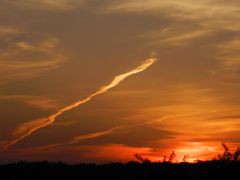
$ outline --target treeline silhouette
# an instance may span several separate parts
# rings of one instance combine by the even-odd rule
[[[45,161],[39,162],[23,162],[25,161],[9,164],[4,164],[0,165],[0,179],[40,179],[49,178],[80,179],[94,178],[113,179],[129,179],[127,178],[136,179],[182,179],[207,179],[211,178],[216,179],[238,179],[240,171],[240,151],[239,147],[234,153],[230,152],[228,147],[223,143],[224,152],[218,156],[218,158],[208,161],[201,161],[199,160],[194,163],[183,162],[179,163],[172,163],[176,155],[174,151],[168,158],[166,157],[160,162],[152,162],[138,154],[134,155],[137,161],[132,161],[125,163],[92,164],[81,163],[79,164],[67,164],[60,162],[49,162]],[[186,160],[188,155],[185,156]]]

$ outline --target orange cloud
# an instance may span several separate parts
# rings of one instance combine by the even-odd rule
[[[142,154],[150,152],[152,149],[148,147],[131,147],[119,144],[110,144],[108,145],[100,146],[96,146],[94,149],[95,153],[86,153],[84,156],[87,158],[96,159],[100,159],[106,161],[112,160],[117,161],[124,162],[131,160],[135,160],[133,156],[133,155],[137,153]]]
[[[84,0],[43,0],[39,1],[31,0],[14,0],[10,2],[12,4],[22,8],[39,9],[39,10],[56,11],[67,11],[77,9],[86,1]]]
[[[45,97],[36,96],[24,95],[0,95],[0,100],[9,100],[23,102],[21,103],[27,104],[35,108],[36,108],[44,110],[53,110],[57,109],[60,105],[58,101],[57,100]]]
[[[133,154],[139,153],[142,154],[146,154],[150,153],[152,149],[148,147],[133,147],[120,144],[105,144],[103,145],[87,145],[73,146],[69,146],[61,148],[49,149],[28,148],[22,149],[13,149],[4,153],[8,156],[11,156],[17,159],[21,157],[27,160],[44,160],[44,156],[48,155],[49,156],[48,160],[53,161],[59,161],[59,160],[67,162],[95,162],[93,163],[99,162],[103,163],[104,162],[114,161],[121,162],[125,162],[131,160],[135,160]],[[64,155],[68,154],[68,156]]]
[[[20,33],[20,30],[16,28],[12,27],[4,26],[0,26],[0,36],[15,35]]]
[[[20,35],[11,33],[11,29],[6,29],[5,35],[3,39],[4,48],[0,54],[0,84],[3,84],[21,80],[30,79],[37,77],[48,71],[56,68],[60,66],[66,59],[65,54],[58,50],[61,49],[60,40],[53,36],[42,34],[34,34],[30,36],[28,41],[16,41],[15,37],[28,36],[28,32],[22,32]],[[1,33],[1,27],[0,29],[0,35]]]

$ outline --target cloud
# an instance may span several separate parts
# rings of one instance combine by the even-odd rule
[[[235,51],[239,52],[240,48],[240,38],[236,38],[238,39],[233,39],[223,44],[221,44],[217,47],[221,50],[221,52],[225,54],[226,53],[228,53],[237,52]]]
[[[46,145],[40,146],[37,147],[38,150],[53,150],[57,148],[61,148],[72,145],[76,146],[80,143],[85,144],[96,144],[115,143],[119,143],[132,146],[143,146],[147,144],[149,144],[148,140],[151,139],[151,141],[161,138],[172,138],[176,133],[168,131],[165,131],[154,127],[156,123],[159,125],[159,123],[165,120],[172,118],[176,116],[167,116],[159,119],[154,120],[141,123],[128,124],[114,127],[106,130],[94,132],[89,133],[76,136],[65,142]],[[148,136],[143,137],[136,142],[135,141],[134,137],[141,137],[142,133],[142,131],[147,132],[149,131]],[[71,123],[65,123],[57,122],[52,125],[71,125],[77,122],[75,121],[67,121]],[[20,132],[25,129],[19,129],[14,132],[14,134]],[[127,141],[123,140],[127,138]],[[27,126],[27,123],[24,125]],[[7,142],[5,142],[6,146]],[[156,137],[154,136],[157,135]]]
[[[142,16],[149,16],[160,17],[163,22],[163,27],[153,31],[145,32],[142,35],[142,37],[149,38],[150,44],[157,45],[175,45],[182,46],[187,45],[195,40],[208,37],[212,35],[216,35],[218,32],[229,31],[235,32],[239,32],[240,26],[238,22],[240,17],[239,10],[240,12],[240,3],[236,1],[215,1],[205,0],[196,2],[195,0],[170,0],[172,1],[164,0],[151,0],[147,1],[143,0],[129,0],[127,1],[116,1],[109,3],[106,7],[105,11],[111,14],[117,13],[130,15],[135,14]]]
[[[23,32],[18,35],[10,33],[5,33],[5,37],[2,40],[2,49],[0,52],[0,84],[2,84],[34,78],[40,76],[44,73],[48,71],[52,70],[60,66],[64,62],[66,58],[64,54],[62,48],[60,44],[60,40],[55,37],[49,35],[39,34],[33,34],[29,35],[28,32]],[[25,38],[24,42],[17,39],[23,39],[21,38]]]
[[[97,138],[110,135],[115,133],[119,130],[123,129],[127,126],[118,126],[120,127],[115,127],[107,130],[96,132],[86,134],[73,137],[72,139],[66,142],[61,143],[57,143],[48,145],[41,146],[37,148],[39,149],[46,150],[52,149],[55,149],[61,147],[77,144],[83,141]],[[6,141],[5,144],[7,144]]]
[[[218,45],[216,45],[216,50],[215,48],[216,54],[216,59],[217,59],[219,63],[219,67],[215,72],[217,75],[224,79],[233,80],[238,80],[236,81],[227,81],[225,82],[237,85],[239,80],[240,68],[240,40],[239,38],[234,36],[234,37],[225,41]]]
[[[130,159],[134,159],[133,154],[139,153],[142,154],[146,153],[152,150],[148,147],[133,147],[120,144],[104,144],[106,145],[99,146],[88,146],[90,147],[92,147],[94,151],[94,153],[93,154],[90,150],[89,153],[85,153],[84,156],[87,158],[92,159],[93,162],[100,161],[104,162],[113,161],[118,161],[122,162],[125,161],[129,161]]]
[[[199,31],[195,31],[183,33],[179,35],[173,36],[163,39],[163,43],[165,42],[170,44],[177,45],[188,42],[188,41],[192,41],[194,39],[200,38],[205,36],[211,33],[209,32],[211,31],[200,30]]]
[[[224,64],[225,68],[235,69],[240,70],[240,39],[238,38],[236,38],[229,41],[217,46],[218,52],[218,59]]]
[[[62,148],[50,149],[26,148],[28,149],[14,149],[4,152],[4,156],[0,157],[1,162],[5,162],[10,160],[13,161],[18,161],[22,159],[30,161],[43,160],[48,156],[48,161],[61,161],[74,163],[85,162],[101,163],[114,161],[121,162],[125,162],[130,160],[134,160],[133,154],[139,153],[144,154],[150,153],[152,149],[148,147],[133,147],[120,144],[106,144],[102,145],[90,145],[70,146]],[[65,155],[68,154],[68,156]]]
[[[68,142],[68,144],[73,144],[78,143],[84,140],[96,138],[106,135],[108,135],[114,133],[114,131],[122,127],[117,127],[115,128],[114,128],[104,131],[92,133],[84,135],[74,137],[71,141]]]
[[[68,120],[70,121],[59,122],[61,121],[56,122],[53,124],[51,125],[54,126],[70,126],[78,124],[79,122],[75,120]]]
[[[18,29],[19,28],[4,26],[0,26],[0,37],[3,36],[16,35],[22,32]]]
[[[153,147],[159,146],[157,147],[164,146],[159,144],[157,146],[155,142],[164,139],[164,140],[169,139],[169,140],[174,139],[177,135],[178,134],[172,131],[162,130],[161,128],[157,128],[152,125],[144,124],[141,125],[139,124],[135,126],[118,127],[120,128],[114,130],[109,133],[90,139],[85,139],[80,142],[82,144],[89,144],[87,145],[96,144],[102,144],[111,143],[122,144],[133,147]]]
[[[208,112],[204,111],[202,113],[189,115],[190,116],[180,116],[173,118],[171,118],[166,121],[161,122],[161,124],[155,123],[155,128],[159,127],[160,129],[174,132],[179,133],[175,137],[174,141],[183,142],[204,142],[219,143],[224,141],[227,142],[232,142],[238,140],[239,124],[240,126],[239,119],[239,109],[235,109],[233,112],[233,109],[226,110],[220,110],[218,107],[218,111],[212,109]]]
[[[25,104],[32,106],[30,107],[41,109],[46,111],[53,110],[57,110],[55,109],[59,108],[60,104],[58,100],[53,99],[45,97],[39,96],[21,95],[1,95],[0,98],[0,100],[16,101],[21,102]]]
[[[23,8],[37,9],[41,10],[54,11],[67,11],[77,9],[82,6],[82,4],[87,0],[40,0],[42,1],[34,0],[13,0],[10,2],[9,3],[17,6]]]
[[[150,43],[148,43],[152,45],[165,46],[186,46],[193,42],[205,37],[211,36],[214,32],[214,31],[204,29],[200,27],[196,28],[194,28],[184,27],[180,25],[178,26],[170,26],[166,28],[164,28],[160,30],[151,31],[141,35],[139,37],[149,41],[150,39]]]
[[[108,4],[110,5],[106,7],[106,11],[107,9],[109,13],[141,13],[157,15],[162,14],[162,15],[166,14],[169,16],[176,18],[176,17],[180,18],[197,18],[193,15],[195,14],[199,11],[207,8],[207,5],[209,5],[208,1],[195,2],[190,0],[184,0],[180,1],[174,0],[170,1],[164,0],[161,1],[157,0],[151,0],[147,1],[143,0],[128,0],[126,1],[116,1],[112,3]],[[207,13],[203,11],[200,16],[200,17]]]
[[[146,1],[141,0],[139,1],[131,0],[129,1],[120,2],[109,5],[109,9],[110,13],[142,13],[143,12],[149,14],[161,16],[164,21],[165,18],[169,22],[166,26],[156,30],[152,30],[139,36],[142,38],[150,44],[155,46],[158,45],[164,46],[169,45],[180,46],[184,46],[188,45],[194,41],[202,38],[207,37],[215,32],[215,29],[203,26],[201,23],[205,21],[204,18],[209,16],[209,13],[205,13],[210,11],[208,7],[209,3],[208,1],[203,1],[203,3],[188,1],[190,0],[178,1],[164,1],[158,1],[154,0]]]
[[[214,16],[226,16],[224,15],[230,16],[238,14],[239,7],[236,5],[239,5],[239,2],[225,2],[221,1],[221,2],[206,0],[196,2],[195,0],[181,0],[183,1],[173,0],[170,1],[166,0],[151,0],[147,1],[143,0],[134,0],[120,1],[120,0],[109,4],[106,9],[110,13],[142,13],[142,12],[149,13],[155,15],[163,14],[167,15],[176,19],[192,19],[197,20],[205,18],[211,18]]]

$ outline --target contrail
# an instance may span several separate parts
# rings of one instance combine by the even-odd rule
[[[67,106],[60,109],[55,113],[50,115],[47,117],[42,118],[29,122],[23,124],[18,127],[13,133],[14,134],[19,136],[15,139],[7,143],[4,147],[6,149],[20,141],[34,132],[38,130],[55,122],[56,118],[65,112],[81,105],[89,101],[94,97],[104,93],[116,86],[125,79],[130,76],[141,72],[145,70],[153,64],[157,60],[154,58],[149,58],[136,68],[130,71],[123,74],[117,76],[108,84],[100,88],[99,90],[85,98],[85,99],[77,101]]]

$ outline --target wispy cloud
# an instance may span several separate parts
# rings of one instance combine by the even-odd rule
[[[239,72],[240,72],[240,39],[238,37],[233,37],[230,40],[226,40],[225,42],[223,42],[220,45],[216,45],[216,58],[218,61],[220,65],[219,65],[219,68],[214,73],[223,78],[223,79],[228,79],[228,80],[231,80],[231,81],[226,81],[226,83],[230,84],[231,83],[232,85],[235,84],[235,85],[238,85],[239,84],[238,81],[239,81]],[[236,81],[232,81],[234,78]],[[232,94],[233,96],[234,94]],[[237,94],[235,94],[236,96]]]
[[[57,11],[67,11],[76,9],[80,7],[86,0],[40,0],[42,1],[34,0],[14,0],[8,3],[10,3],[19,6],[17,7],[27,8],[44,10]]]
[[[187,32],[179,35],[168,37],[162,40],[164,41],[161,42],[165,43],[164,42],[175,45],[179,45],[186,44],[188,42],[193,40],[194,39],[200,38],[205,36],[211,33],[209,32],[211,31],[200,30],[198,31]]]
[[[223,44],[217,46],[218,50],[219,50],[219,54],[218,58],[222,61],[225,66],[229,68],[238,68],[239,70],[240,66],[239,67],[240,63],[240,40],[238,37],[237,39],[233,39]]]
[[[141,35],[140,38],[144,38],[146,41],[146,39],[151,42],[148,43],[152,45],[165,46],[186,46],[190,44],[195,41],[205,37],[207,37],[213,34],[214,32],[215,31],[205,29],[200,27],[201,28],[186,28],[180,25],[181,26],[169,26],[168,28],[164,28],[160,30],[151,31]]]
[[[42,34],[34,35],[30,36],[28,41],[18,41],[16,36],[15,38],[12,34],[4,34],[8,36],[2,39],[5,45],[4,48],[0,53],[0,84],[2,84],[20,80],[30,79],[39,76],[48,71],[54,69],[58,67],[63,63],[66,58],[64,54],[60,51],[62,48],[60,44],[60,40],[54,37],[47,35],[40,35]],[[21,35],[28,36],[26,31]]]
[[[109,4],[106,8],[106,12],[111,13],[119,13],[138,14],[143,16],[150,15],[162,18],[163,22],[169,22],[166,27],[158,30],[151,31],[143,35],[143,37],[149,37],[151,42],[156,45],[156,44],[181,45],[185,45],[197,39],[207,37],[210,35],[214,35],[218,32],[227,31],[239,31],[240,27],[238,22],[240,17],[239,13],[240,9],[239,2],[235,1],[228,2],[220,1],[215,1],[205,0],[197,2],[193,0],[184,0],[180,1],[176,0],[170,0],[172,1],[164,0],[161,1],[157,0],[151,0],[147,1],[143,0],[129,0],[127,1],[115,1]]]
[[[6,100],[22,102],[23,103],[32,106],[34,108],[36,108],[48,111],[51,110],[55,110],[60,107],[60,104],[58,100],[53,99],[45,97],[39,96],[21,95],[0,95],[0,100]]]
[[[0,37],[3,36],[15,35],[21,33],[21,30],[17,29],[19,28],[4,26],[0,26]]]
[[[133,147],[120,144],[106,144],[102,145],[87,145],[73,146],[65,146],[67,147],[51,150],[53,149],[40,149],[36,148],[18,149],[12,149],[4,153],[7,156],[17,161],[21,160],[23,158],[30,161],[36,160],[45,160],[46,155],[49,156],[48,160],[51,161],[59,161],[59,160],[67,162],[77,162],[75,163],[84,162],[89,162],[100,163],[112,161],[128,161],[134,158],[132,154],[139,153],[144,154],[152,151],[152,149],[148,147]],[[2,163],[5,159],[6,161],[5,155],[4,157],[0,157]],[[68,156],[65,155],[68,154]]]
[[[141,13],[143,12],[151,14],[164,14],[177,19],[196,19],[213,18],[214,15],[221,16],[226,16],[224,15],[230,16],[238,14],[239,6],[238,8],[239,2],[236,1],[234,2],[215,1],[205,0],[197,2],[193,0],[181,0],[183,1],[173,0],[170,1],[166,0],[151,0],[147,1],[143,0],[128,0],[126,1],[116,1],[109,4],[106,8],[110,13]],[[227,11],[231,9],[231,12]]]
[[[188,117],[189,115],[184,114],[186,115],[180,114],[182,115],[170,116],[165,116],[161,118],[154,120],[144,122],[140,123],[128,124],[114,127],[106,130],[88,133],[86,134],[75,136],[71,139],[65,142],[60,143],[56,143],[42,146],[35,147],[32,149],[39,150],[49,150],[53,151],[61,147],[61,148],[64,147],[71,145],[75,145],[84,141],[94,139],[108,137],[115,134],[121,135],[126,134],[132,133],[130,132],[137,129],[140,127],[150,127],[150,128],[152,132],[155,128],[155,125],[159,125],[161,122],[172,118],[183,117]],[[157,130],[157,127],[155,131],[159,131],[161,133],[169,133],[171,132],[166,132],[161,130]],[[70,125],[71,125],[76,121],[70,121]],[[61,122],[56,122],[56,124],[60,124],[61,126]],[[68,125],[66,121],[66,124],[64,122],[63,125],[67,125]],[[14,133],[18,133],[18,131],[17,129]],[[8,143],[6,142],[2,145],[6,145]],[[22,131],[22,129],[19,130],[20,131]]]
[[[115,130],[123,128],[121,127],[117,127],[115,128],[114,128],[104,131],[92,133],[84,135],[74,137],[70,142],[67,143],[70,144],[74,144],[79,142],[83,140],[95,138],[100,137],[106,135],[112,134]]]
[[[110,135],[116,133],[117,131],[125,128],[129,126],[118,126],[120,127],[115,127],[107,130],[96,132],[86,134],[73,137],[72,139],[66,142],[60,143],[51,144],[38,147],[36,148],[39,149],[44,150],[55,149],[64,146],[73,145],[82,142],[82,141],[91,139],[98,138],[104,136]],[[6,142],[5,143],[6,145]]]
[[[53,124],[51,125],[54,126],[70,126],[75,125],[79,123],[77,120],[70,120],[66,121],[63,121],[59,122],[61,121],[56,122]]]

